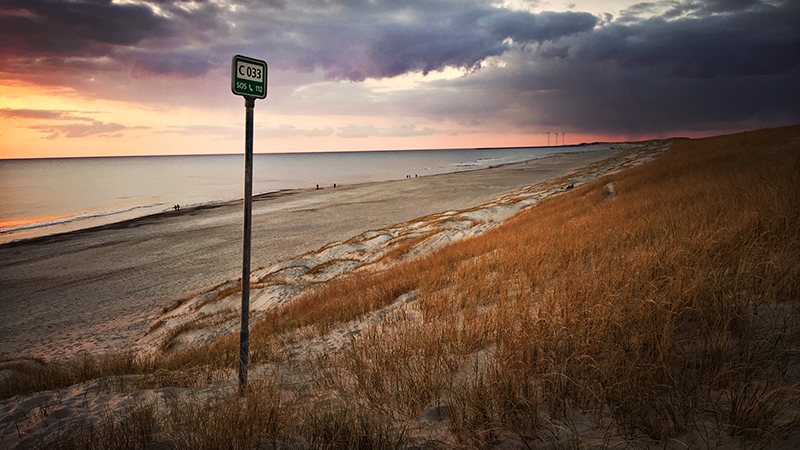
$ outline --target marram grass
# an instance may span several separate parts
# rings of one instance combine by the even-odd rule
[[[258,322],[251,331],[252,365],[273,364],[243,399],[229,391],[211,399],[177,401],[167,409],[144,405],[121,416],[108,416],[103,427],[77,426],[42,446],[113,448],[161,446],[180,448],[358,448],[625,447],[739,447],[792,446],[798,427],[800,364],[800,126],[703,139],[675,140],[668,152],[650,163],[611,175],[538,204],[480,236],[448,246],[426,257],[393,265],[377,273],[361,273],[333,279]],[[130,381],[118,390],[172,386],[198,387],[230,377],[238,361],[238,340],[232,335],[206,347],[147,358],[124,355],[80,359],[72,362],[24,365],[24,376],[7,379],[0,389],[3,398],[65,386],[100,377]],[[417,299],[352,338],[344,351],[316,358],[293,355],[287,349],[389,305],[410,291]]]

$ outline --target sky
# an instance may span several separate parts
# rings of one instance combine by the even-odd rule
[[[255,102],[255,153],[530,146],[709,135],[800,123],[800,2],[796,0],[671,0],[650,2],[570,0],[1,0],[0,5],[0,158],[242,153],[244,149],[244,99],[231,93],[231,59],[238,53],[268,62],[268,98]]]

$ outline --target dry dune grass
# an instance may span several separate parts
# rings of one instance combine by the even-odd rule
[[[752,447],[796,445],[799,416],[800,346],[800,126],[703,139],[675,141],[668,153],[648,164],[614,174],[538,204],[479,237],[455,243],[421,259],[394,265],[376,273],[360,273],[327,282],[256,324],[250,334],[253,363],[273,367],[242,400],[231,393],[211,401],[177,404],[166,412],[152,408],[129,416],[145,424],[127,434],[167,445],[215,448],[237,441],[237,447],[314,448],[435,448],[643,446],[664,447]],[[116,368],[86,370],[72,381],[111,374],[196,373],[183,379],[151,381],[150,388],[175,383],[193,387],[222,379],[238,360],[238,339],[232,335],[209,346],[143,360],[130,356]],[[353,336],[341,351],[318,358],[291,356],[285,349],[305,339],[322,336],[367,313],[385,308],[410,291],[417,299],[388,314],[363,333]],[[5,382],[2,397],[63,385],[68,379],[30,384]],[[60,439],[63,445],[100,434],[90,427],[78,427]],[[107,424],[130,424],[132,419],[109,418]]]

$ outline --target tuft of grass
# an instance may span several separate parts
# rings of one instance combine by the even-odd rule
[[[154,431],[158,423],[155,404],[138,404],[119,415],[112,412],[107,413],[103,420],[101,426],[97,427],[86,421],[80,421],[71,425],[68,429],[44,437],[39,446],[44,449],[61,450],[81,449],[90,450],[105,450],[150,449],[155,440]]]
[[[314,275],[324,271],[329,268],[341,263],[350,261],[351,262],[361,262],[353,259],[332,259],[320,264],[315,266],[310,269],[305,275]]]
[[[278,384],[256,381],[250,385],[246,395],[241,397],[231,390],[214,394],[204,400],[197,398],[179,399],[167,410],[159,438],[174,448],[191,448],[204,449],[227,448],[260,448],[261,443],[268,440],[274,443],[281,442],[291,422],[296,419],[296,412],[293,410],[291,400],[285,398]]]
[[[121,377],[125,375],[144,375],[154,372],[156,368],[151,359],[136,355],[132,351],[104,356],[96,356],[86,353],[81,354],[69,360],[50,363],[29,364],[21,362],[16,364],[8,364],[4,367],[7,371],[0,386],[0,399],[36,392],[60,389],[85,381],[106,378]]]
[[[434,232],[430,232],[417,236],[409,237],[395,245],[391,249],[378,259],[378,261],[396,261],[417,245],[432,236]]]
[[[213,328],[221,325],[240,317],[240,312],[225,309],[212,314],[206,314],[202,315],[196,320],[187,322],[171,330],[162,341],[158,351],[164,353],[168,352],[174,348],[179,338],[185,333],[189,331]]]

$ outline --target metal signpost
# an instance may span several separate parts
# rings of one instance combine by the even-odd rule
[[[239,391],[241,396],[245,393],[247,386],[247,376],[249,360],[249,308],[250,286],[250,259],[251,237],[252,208],[253,124],[253,111],[256,99],[264,99],[267,94],[267,65],[265,61],[251,58],[240,55],[235,55],[232,60],[232,66],[231,89],[233,94],[244,96],[246,113],[245,136],[244,214],[243,239],[242,291],[239,372]]]

